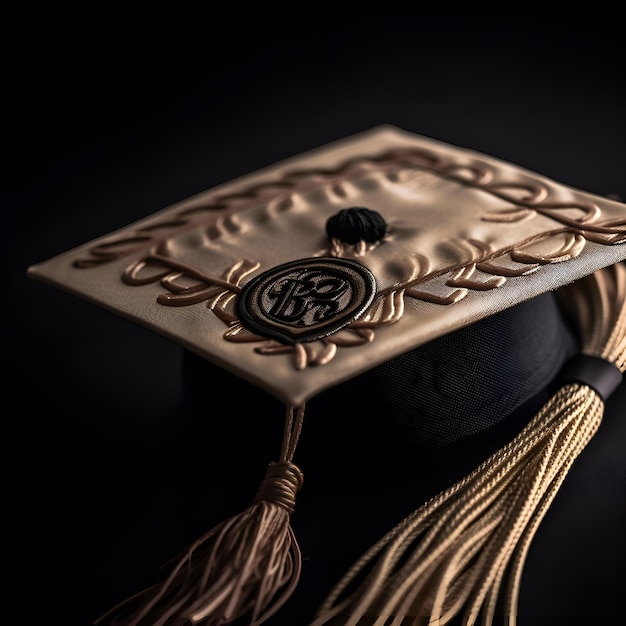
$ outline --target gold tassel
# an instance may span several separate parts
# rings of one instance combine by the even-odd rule
[[[122,602],[98,619],[95,624],[109,623],[122,626],[182,626],[188,624],[214,626],[229,624],[245,615],[250,615],[252,626],[259,626],[275,613],[290,597],[298,582],[301,570],[301,553],[290,524],[290,517],[294,509],[296,495],[303,482],[302,472],[292,461],[302,425],[305,406],[291,407],[287,411],[280,461],[271,464],[250,507],[241,513],[221,523],[192,544],[176,564],[165,582],[153,586]]]
[[[563,385],[515,438],[463,479],[429,501],[399,524],[361,557],[332,590],[310,626],[332,623],[342,626],[446,625],[461,614],[463,626],[478,624],[489,626],[497,614],[506,616],[508,626],[514,626],[523,567],[532,539],[572,465],[600,426],[604,410],[603,400],[591,386],[575,383]],[[626,266],[620,263],[563,288],[558,294],[580,327],[583,354],[598,357],[615,365],[621,373],[626,369]]]

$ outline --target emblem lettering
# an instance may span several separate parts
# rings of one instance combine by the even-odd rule
[[[332,277],[320,271],[301,270],[296,276],[281,280],[271,285],[267,292],[267,297],[274,300],[274,305],[266,312],[269,316],[286,323],[294,323],[301,326],[305,326],[331,318],[336,314],[340,306],[339,299],[351,288],[348,281],[339,277]]]
[[[372,303],[376,290],[376,280],[367,268],[361,264],[348,259],[315,257],[292,262],[267,270],[245,285],[237,301],[237,310],[242,323],[255,332],[289,343],[312,341],[325,337],[350,324],[363,314]]]

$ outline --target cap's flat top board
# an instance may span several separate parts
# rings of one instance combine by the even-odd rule
[[[29,275],[84,298],[155,331],[266,390],[285,402],[299,405],[321,391],[433,339],[626,258],[626,205],[574,189],[494,158],[385,125],[282,162],[197,195],[28,269]],[[317,338],[287,341],[257,333],[238,318],[237,299],[248,282],[280,265],[317,258],[350,260],[365,266],[375,278],[376,290],[370,305],[354,320]],[[384,240],[365,245],[330,242],[326,234],[326,220],[347,207],[365,207],[381,213],[388,226]]]

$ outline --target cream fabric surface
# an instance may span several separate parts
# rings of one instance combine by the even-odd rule
[[[381,126],[276,164],[173,205],[149,217],[29,268],[29,275],[69,291],[159,333],[266,390],[285,403],[300,405],[316,394],[420,345],[523,301],[559,287],[626,258],[626,204],[588,194],[497,159],[388,126]],[[260,272],[293,260],[338,255],[359,261],[374,274],[378,286],[371,309],[344,330],[329,337],[284,350],[242,327],[233,309],[239,289]],[[325,222],[344,207],[365,206],[381,213],[389,228],[383,241],[365,246],[345,245],[337,250],[325,236]]]

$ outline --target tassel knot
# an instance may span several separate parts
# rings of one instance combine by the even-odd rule
[[[303,481],[303,475],[300,469],[296,465],[289,461],[282,461],[271,463],[263,480],[258,488],[253,501],[255,503],[265,501],[279,506],[285,509],[291,514],[295,510],[296,496],[302,485]]]
[[[299,580],[302,565],[300,550],[290,524],[290,517],[295,507],[295,499],[303,481],[302,471],[291,461],[300,434],[305,406],[295,407],[289,406],[287,410],[280,460],[270,465],[252,503],[243,511],[220,523],[192,544],[178,559],[166,580],[151,587],[120,603],[95,622],[99,624],[114,615],[114,626],[179,626],[186,625],[221,626],[232,623],[246,616],[250,618],[250,626],[259,626],[272,616],[291,596]]]

